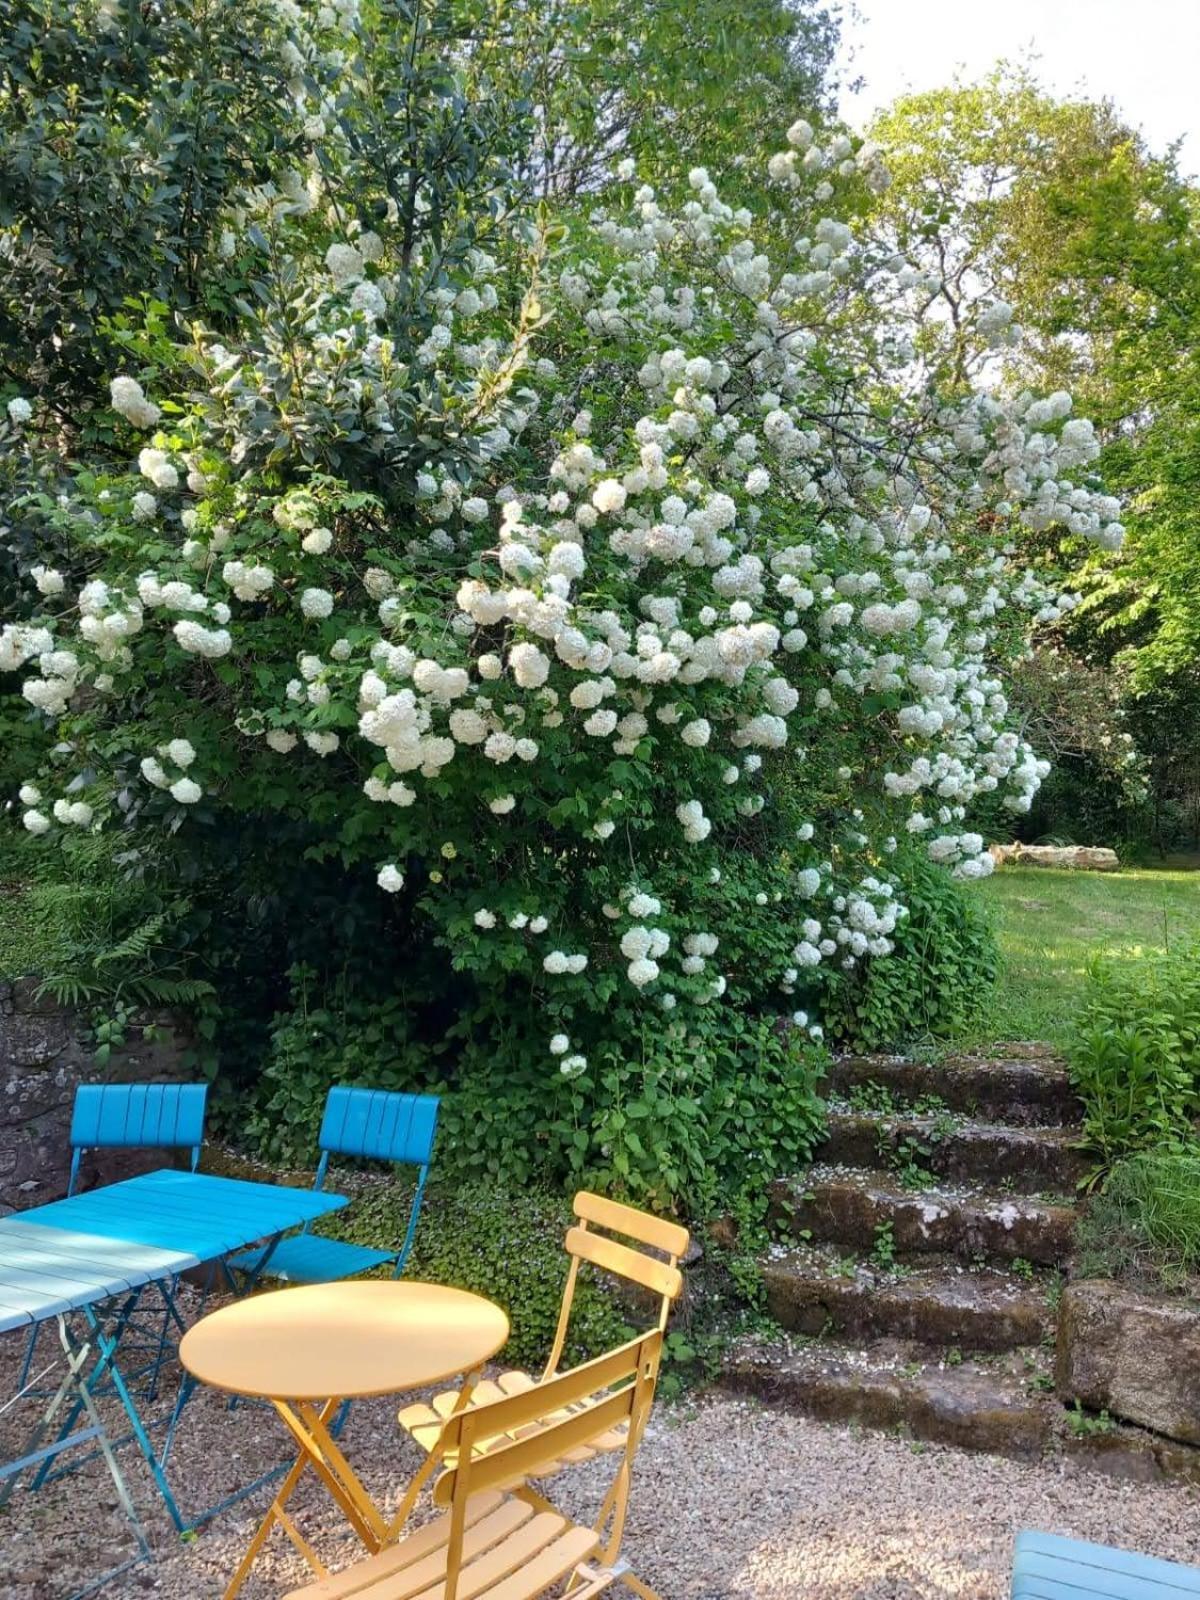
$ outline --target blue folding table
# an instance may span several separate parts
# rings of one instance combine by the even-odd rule
[[[210,1518],[218,1505],[186,1521],[166,1478],[166,1465],[179,1416],[194,1385],[182,1382],[161,1448],[156,1450],[116,1360],[120,1337],[135,1302],[146,1286],[156,1284],[181,1327],[171,1291],[180,1273],[205,1263],[225,1264],[232,1253],[266,1240],[262,1266],[285,1231],[345,1206],[347,1197],[335,1194],[165,1169],[0,1219],[0,1334],[56,1319],[68,1365],[63,1380],[20,1456],[0,1464],[0,1506],[24,1470],[36,1469],[35,1484],[43,1480],[52,1461],[65,1450],[92,1440],[102,1452],[144,1555],[148,1547],[109,1437],[94,1403],[99,1384],[112,1384],[177,1530],[184,1532]],[[46,1442],[66,1407],[55,1438]],[[251,1484],[222,1505],[249,1493]],[[86,1412],[86,1426],[74,1426]]]

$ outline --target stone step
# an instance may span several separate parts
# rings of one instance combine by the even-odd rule
[[[769,1314],[787,1331],[813,1336],[833,1330],[851,1341],[884,1338],[915,1340],[931,1346],[981,1350],[1004,1350],[1041,1343],[1052,1332],[1051,1284],[1045,1277],[1028,1280],[994,1270],[968,1270],[954,1262],[938,1260],[917,1268],[886,1269],[853,1259],[839,1260],[826,1249],[776,1247],[761,1264]]]
[[[1079,1130],[1058,1126],[1014,1128],[953,1118],[945,1113],[915,1116],[832,1111],[827,1116],[827,1139],[817,1153],[822,1162],[833,1165],[926,1170],[941,1178],[1005,1187],[1024,1193],[1071,1192],[1095,1163],[1078,1147]]]
[[[865,1170],[821,1166],[812,1168],[800,1179],[782,1180],[771,1187],[773,1217],[798,1235],[869,1253],[880,1230],[890,1228],[893,1247],[902,1254],[946,1253],[967,1261],[977,1257],[1052,1266],[1063,1264],[1070,1250],[1076,1216],[1073,1206],[1032,1200],[1027,1197],[965,1187],[936,1186],[912,1192],[894,1175]]]
[[[1133,1426],[1114,1424],[1081,1435],[1074,1430],[1060,1400],[1045,1388],[1046,1352],[1039,1348],[1013,1351],[998,1357],[948,1357],[901,1341],[874,1341],[858,1348],[829,1339],[796,1341],[785,1336],[782,1340],[749,1339],[736,1342],[726,1354],[718,1381],[721,1387],[823,1421],[903,1433],[912,1439],[1022,1459],[1053,1458],[1069,1469],[1095,1472],[1137,1483],[1185,1482],[1200,1486],[1200,1450]]]
[[[831,1098],[850,1099],[855,1109],[877,1112],[899,1111],[915,1105],[927,1110],[934,1100],[950,1110],[1014,1126],[1066,1124],[1075,1121],[1082,1114],[1065,1065],[1059,1058],[955,1055],[935,1061],[920,1061],[897,1056],[843,1056],[832,1061],[824,1089]]]
[[[966,1358],[954,1362],[929,1358],[929,1353],[892,1343],[872,1343],[860,1349],[827,1340],[806,1343],[753,1340],[735,1344],[724,1361],[720,1381],[722,1386],[824,1421],[902,1432],[913,1438],[1026,1459],[1040,1458],[1052,1438],[1058,1407],[1033,1381],[1045,1362],[1040,1351],[1030,1352],[1025,1362],[1009,1359],[1003,1367]]]

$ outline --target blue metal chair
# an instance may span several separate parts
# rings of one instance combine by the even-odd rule
[[[69,1135],[72,1154],[67,1190],[68,1197],[75,1193],[82,1156],[87,1149],[190,1149],[191,1170],[196,1171],[202,1146],[208,1084],[132,1084],[81,1085],[76,1089]],[[149,1375],[149,1393],[153,1397],[166,1351],[171,1321],[183,1326],[174,1302],[175,1279],[156,1284],[165,1302],[161,1322],[146,1347],[153,1352],[147,1366],[132,1376]],[[39,1327],[31,1329],[17,1387],[25,1388],[34,1357]],[[119,1326],[126,1327],[141,1292],[132,1294]]]
[[[331,1155],[336,1155],[416,1165],[418,1176],[405,1236],[398,1249],[375,1249],[313,1234],[306,1225],[302,1232],[283,1238],[271,1250],[249,1250],[231,1258],[230,1266],[254,1279],[261,1274],[297,1284],[333,1282],[393,1262],[393,1277],[399,1276],[411,1250],[430,1166],[440,1101],[438,1097],[340,1086],[330,1089],[319,1135],[320,1159],[314,1182],[316,1191],[323,1187]]]
[[[191,1148],[191,1170],[196,1171],[202,1145],[208,1084],[111,1084],[80,1086],[76,1091],[69,1137],[73,1149],[67,1195],[74,1194],[82,1155],[86,1150],[100,1148]]]
[[[1200,1595],[1200,1569],[1122,1550],[1035,1531],[1024,1531],[1017,1536],[1011,1590],[1012,1600],[1191,1600]]]

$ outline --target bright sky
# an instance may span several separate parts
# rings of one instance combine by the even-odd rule
[[[1031,55],[1038,77],[1052,92],[1113,99],[1126,119],[1141,128],[1152,148],[1161,149],[1177,137],[1187,136],[1180,158],[1181,170],[1195,176],[1200,167],[1200,0],[857,0],[862,19],[845,26],[844,76],[866,79],[862,93],[843,96],[842,111],[852,125],[861,126],[875,110],[906,90],[923,90],[945,85],[959,69],[969,82],[985,75],[999,58],[1014,60]]]

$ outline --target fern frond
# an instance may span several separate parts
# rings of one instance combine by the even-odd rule
[[[96,956],[93,964],[97,969],[125,961],[136,962],[145,959],[154,949],[157,944],[165,922],[163,914],[155,913],[129,932],[125,937]]]

